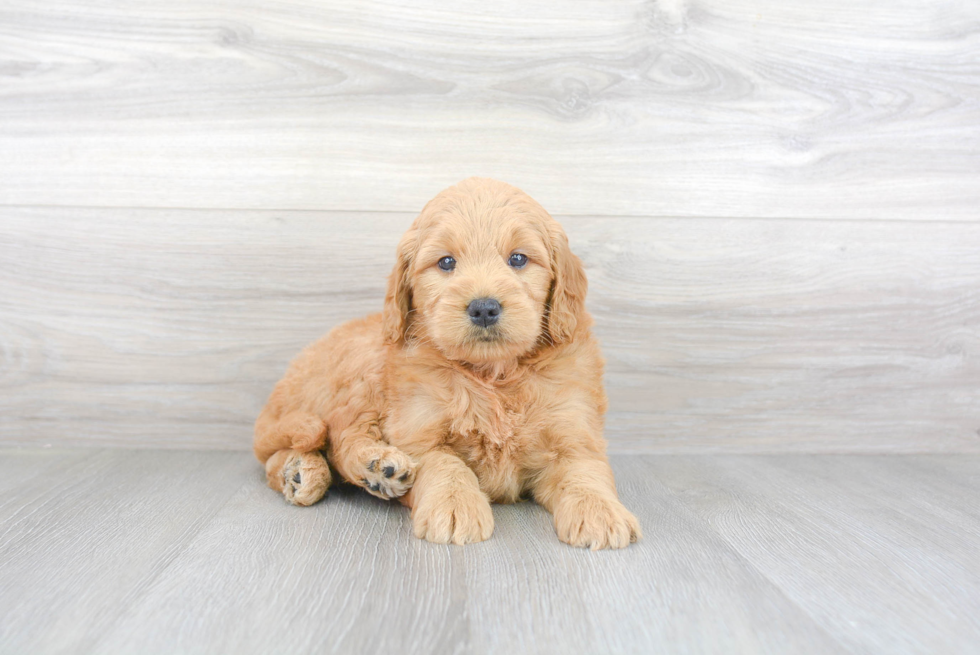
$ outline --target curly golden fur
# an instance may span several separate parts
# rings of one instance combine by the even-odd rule
[[[575,546],[621,548],[641,538],[638,521],[619,501],[601,433],[607,402],[602,383],[603,362],[584,303],[587,284],[581,261],[570,251],[563,228],[536,202],[517,188],[492,179],[471,178],[441,192],[427,204],[399,243],[382,313],[343,324],[303,351],[277,385],[255,425],[255,454],[266,466],[268,484],[296,505],[318,502],[331,482],[330,464],[342,478],[382,498],[398,498],[411,509],[415,535],[434,542],[461,544],[489,539],[494,526],[490,502],[513,502],[529,496],[552,512],[558,539]],[[487,298],[497,301],[494,323],[473,316],[472,301]]]

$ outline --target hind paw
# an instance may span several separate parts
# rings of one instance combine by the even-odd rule
[[[331,481],[331,474],[324,456],[319,452],[298,452],[294,450],[282,450],[273,455],[266,464],[267,480],[270,487],[283,493],[284,498],[291,504],[308,507],[323,498]]]

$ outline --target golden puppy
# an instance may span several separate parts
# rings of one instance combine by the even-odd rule
[[[580,260],[570,252],[562,227],[536,202],[517,188],[494,180],[471,178],[442,192],[427,204],[399,243],[396,263],[389,280],[383,313],[341,325],[305,350],[277,385],[255,425],[255,454],[266,465],[268,484],[293,504],[308,505],[322,498],[332,478],[326,458],[344,479],[382,498],[398,497],[410,508],[415,535],[434,542],[463,544],[488,539],[494,527],[490,502],[513,502],[528,495],[551,511],[559,539],[574,546],[621,548],[640,538],[640,524],[618,499],[602,433],[607,402],[602,383],[603,362],[584,304],[587,283]]]

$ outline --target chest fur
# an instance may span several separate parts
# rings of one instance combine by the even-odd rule
[[[503,388],[471,384],[461,386],[455,390],[455,411],[450,414],[447,439],[454,450],[476,473],[485,491],[495,500],[513,502],[520,496],[523,484],[522,475],[522,459],[532,435],[528,433],[527,408],[519,388],[509,387]]]
[[[488,382],[462,372],[435,369],[414,371],[412,377],[403,374],[389,378],[387,416],[384,428],[387,440],[415,456],[433,448],[448,447],[477,475],[482,489],[496,502],[513,502],[521,497],[536,453],[540,448],[543,420],[549,413],[549,399],[556,394],[532,371],[520,371],[517,379],[501,382]]]
[[[496,502],[513,502],[519,498],[524,486],[525,454],[536,437],[530,413],[531,408],[525,387],[519,384],[505,385],[484,384],[477,381],[466,380],[453,386],[446,419],[448,424],[446,439],[448,444],[476,473],[482,487]]]

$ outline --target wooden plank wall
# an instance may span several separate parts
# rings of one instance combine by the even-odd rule
[[[378,310],[396,239],[425,201],[442,188],[472,174],[498,177],[526,189],[563,222],[591,277],[590,303],[609,362],[609,438],[612,451],[980,452],[980,4],[958,1],[793,3],[757,0],[446,3],[207,0],[112,3],[7,1],[0,8],[0,435],[1,443],[248,448],[251,421],[289,359],[300,347],[343,319]]]

